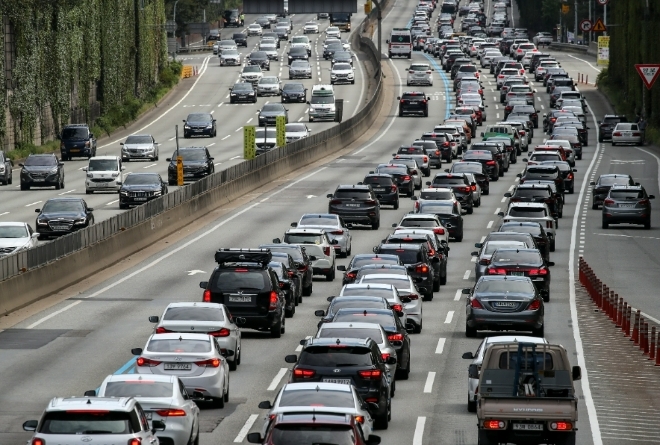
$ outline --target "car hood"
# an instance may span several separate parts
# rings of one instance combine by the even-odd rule
[[[307,136],[307,132],[291,132],[290,131],[286,132],[286,138],[296,137],[298,138]],[[311,226],[314,227],[322,227],[320,226]]]
[[[88,172],[88,174],[90,174],[96,177],[101,176],[112,176],[113,174],[116,176],[117,176],[119,172],[115,170],[111,170],[109,171],[96,171]]]
[[[332,69],[331,74],[351,74],[354,72],[351,70],[333,70]]]
[[[280,115],[284,116],[285,114],[284,112],[274,111],[263,111],[258,114],[261,116],[267,117],[274,116],[280,116]]]
[[[153,148],[153,144],[124,144],[124,148],[133,149],[148,149]]]
[[[36,166],[25,166],[24,165],[23,170],[27,172],[48,172],[57,168],[57,166],[56,165],[46,166],[38,166],[34,165]]]
[[[240,54],[226,54],[222,53],[220,57],[223,58],[240,58]]]
[[[9,247],[18,247],[22,246],[26,244],[30,241],[31,238],[27,237],[25,238],[0,238],[0,248]]]
[[[184,167],[204,167],[207,165],[206,161],[188,161],[184,160],[183,163]],[[175,159],[172,163],[176,165],[176,161]]]

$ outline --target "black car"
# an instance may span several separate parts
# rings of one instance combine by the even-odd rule
[[[484,195],[489,195],[490,182],[488,170],[484,164],[480,162],[474,162],[470,161],[468,156],[468,159],[464,159],[460,162],[454,163],[451,169],[445,171],[452,174],[457,173],[469,173],[473,174],[481,189],[481,193]]]
[[[13,178],[13,174],[12,170],[13,166],[13,161],[8,158],[3,151],[0,150],[0,184],[5,185],[12,184]]]
[[[295,60],[300,60],[309,61],[309,56],[306,47],[293,47],[290,48],[287,56],[288,60],[288,66]]]
[[[472,213],[474,204],[472,185],[465,174],[461,173],[439,173],[434,177],[433,181],[425,183],[431,188],[451,188],[456,198],[461,205],[468,213]]]
[[[289,34],[290,30],[288,26],[283,26],[277,25],[274,32],[278,35],[278,39],[281,40],[288,40],[289,38]]]
[[[656,199],[654,195],[648,195],[643,187],[639,185],[631,186],[616,185],[611,187],[607,196],[603,202],[602,213],[602,229],[608,229],[610,224],[618,224],[622,223],[633,224],[642,224],[647,231],[651,228],[651,216],[652,210],[650,200]]]
[[[335,52],[344,50],[344,48],[340,41],[335,43],[334,42],[329,44],[324,48],[323,54],[323,58],[327,60],[333,58]]]
[[[177,185],[177,157],[183,157],[183,171],[184,181],[193,181],[207,176],[214,173],[214,167],[213,158],[206,147],[186,147],[174,152],[172,157],[165,159],[169,162],[168,169],[168,185]]]
[[[511,113],[523,113],[529,116],[529,120],[533,121],[534,128],[538,128],[539,124],[538,117],[538,110],[536,110],[534,106],[530,105],[525,105],[519,104],[521,105],[515,105],[511,111]]]
[[[245,319],[245,323],[240,327],[254,329],[262,331],[269,331],[272,338],[280,338],[285,329],[285,292],[289,287],[289,283],[280,283],[277,274],[268,265],[272,260],[272,255],[268,249],[229,249],[221,248],[216,251],[215,258],[217,265],[208,281],[200,281],[200,288],[204,289],[203,301],[224,304],[234,317],[241,317]]]
[[[29,190],[32,186],[40,187],[47,187],[54,186],[56,190],[62,189],[65,184],[64,164],[58,160],[54,154],[30,154],[23,163],[18,164],[22,168],[20,174],[20,190]]]
[[[358,270],[363,266],[372,264],[381,265],[403,265],[403,264],[397,255],[357,254],[351,260],[348,266],[341,265],[337,266],[337,270],[344,272],[342,283],[344,285],[354,283],[356,279]]]
[[[397,244],[382,243],[373,249],[375,254],[388,255],[397,255],[408,269],[408,274],[413,280],[419,289],[424,295],[424,300],[433,300],[434,276],[434,269],[432,265],[432,258],[430,257],[427,245],[422,243],[418,244],[413,243]]]
[[[403,164],[379,164],[375,171],[370,171],[369,174],[383,174],[390,175],[394,180],[398,188],[400,194],[411,197],[414,195],[414,184],[412,178],[412,172],[410,168]]]
[[[523,184],[519,184],[512,192],[507,192],[503,195],[509,199],[509,203],[526,202],[546,203],[550,209],[551,213],[554,218],[561,218],[563,215],[563,200],[559,198],[559,195],[554,193],[549,184],[527,183]]]
[[[577,168],[572,168],[568,162],[564,161],[559,161],[552,160],[548,161],[542,161],[539,165],[554,165],[558,167],[561,173],[564,180],[564,189],[566,193],[573,194],[574,192],[574,185],[575,180],[573,172],[577,172]]]
[[[361,184],[370,185],[372,188],[373,192],[377,194],[380,205],[392,205],[395,211],[399,208],[399,191],[394,179],[391,174],[377,173],[366,175]]]
[[[550,241],[541,223],[535,222],[520,222],[510,221],[502,224],[497,231],[502,232],[517,232],[530,234],[534,239],[537,248],[541,253],[544,258],[548,262],[550,255]]]
[[[206,135],[210,137],[214,137],[217,135],[216,120],[211,113],[191,113],[183,120],[184,126],[183,134],[184,138],[189,138],[193,136]]]
[[[319,327],[324,323],[332,322],[335,315],[340,309],[363,309],[388,309],[391,307],[385,297],[378,296],[341,296],[337,297],[329,297],[328,299],[330,303],[327,310],[316,310],[314,315],[321,318],[317,326]]]
[[[159,173],[134,173],[132,172],[126,175],[119,191],[119,209],[126,209],[133,205],[139,205],[168,193],[167,183],[164,182]]]
[[[525,276],[530,278],[536,289],[542,296],[544,301],[549,301],[550,297],[550,285],[551,277],[549,267],[554,265],[554,263],[545,261],[538,249],[534,249],[506,248],[507,249],[497,249],[493,254],[489,265],[486,270],[486,275]]]
[[[306,103],[307,99],[307,88],[301,83],[285,83],[282,88],[281,95],[281,103],[295,102]]]
[[[263,29],[271,29],[271,23],[267,16],[259,16],[255,21],[255,23],[259,24]]]
[[[64,126],[59,136],[60,141],[60,148],[61,160],[66,161],[71,160],[72,157],[85,157],[90,158],[96,156],[97,142],[93,134],[87,124],[74,124]]]
[[[238,27],[243,26],[243,22],[241,19],[241,12],[237,9],[233,9],[229,10],[225,10],[222,15],[223,19],[223,27]]]
[[[533,248],[538,249],[538,247],[535,240],[531,234],[526,232],[519,232],[511,231],[501,232],[495,231],[489,233],[486,237],[483,242],[475,243],[475,247],[481,249],[490,241],[516,241],[521,242],[525,244],[527,248]]]
[[[463,155],[462,162],[479,163],[483,166],[489,179],[490,180],[497,181],[501,175],[500,165],[496,156],[496,155],[489,150],[475,149],[467,150]]]
[[[261,127],[266,126],[270,126],[272,127],[276,125],[276,120],[277,116],[285,116],[285,124],[288,123],[288,110],[280,103],[268,103],[263,106],[259,112],[258,117],[258,125]]]
[[[270,71],[270,60],[268,57],[266,52],[262,51],[255,51],[250,53],[247,59],[247,63],[250,65],[255,65],[260,66],[262,70]]]
[[[440,220],[443,227],[447,229],[449,236],[458,242],[462,241],[464,234],[464,223],[462,214],[456,202],[449,200],[443,201],[425,200],[421,200],[416,210],[417,213],[431,214],[435,215]]]
[[[528,165],[523,173],[516,175],[520,178],[519,183],[522,184],[527,181],[532,180],[551,180],[555,182],[560,193],[565,193],[565,186],[563,176],[559,168],[555,165],[546,165],[539,164],[535,165]]]
[[[380,324],[387,335],[389,341],[396,351],[397,358],[396,379],[408,380],[410,370],[410,355],[411,357],[410,345],[411,341],[408,332],[395,311],[390,308],[385,309],[359,308],[342,308],[337,311],[331,322],[342,322],[375,323]]]
[[[257,103],[257,96],[256,91],[252,83],[248,82],[239,82],[230,87],[230,104],[241,102],[248,102]]]
[[[349,51],[336,51],[333,56],[331,63],[333,65],[336,63],[347,63],[353,66],[353,56],[351,52]]]
[[[295,304],[297,305],[303,302],[303,293],[302,291],[305,279],[304,272],[299,269],[297,263],[289,253],[283,252],[277,252],[270,248],[273,262],[279,262],[285,265],[287,270],[286,271],[287,279],[292,280],[296,290],[296,299]]]
[[[296,282],[292,278],[294,276],[289,274],[290,270],[285,264],[277,260],[273,260],[267,266],[276,273],[278,278],[280,287],[284,289],[288,283],[288,288],[284,291],[285,297],[285,317],[290,318],[294,316],[299,299],[298,298],[298,290]]]
[[[383,242],[387,244],[426,244],[427,253],[434,272],[433,291],[436,292],[440,290],[440,284],[446,284],[447,278],[447,262],[446,247],[437,244],[437,237],[424,233],[398,233],[390,234]],[[360,278],[362,268],[355,279]]]
[[[36,219],[36,229],[41,239],[53,236],[65,235],[87,227],[94,224],[93,208],[88,207],[86,202],[82,198],[68,197],[47,199],[42,209],[34,209],[38,215]]]
[[[290,382],[321,382],[325,380],[348,380],[356,389],[366,403],[373,409],[369,411],[375,419],[375,427],[383,429],[387,428],[391,412],[391,383],[386,364],[396,364],[396,357],[390,357],[383,359],[377,343],[370,338],[361,339],[353,338],[316,338],[303,341],[303,348],[299,357],[295,355],[289,355],[285,357],[285,362],[295,364],[291,371]]]
[[[285,253],[291,256],[294,262],[295,267],[302,277],[302,296],[310,296],[313,291],[313,274],[312,263],[316,258],[313,256],[306,255],[305,247],[298,244],[273,243],[259,245],[259,249],[267,249],[271,251],[271,255],[275,255],[277,253]]]
[[[422,134],[420,140],[427,141],[433,141],[436,145],[436,151],[431,158],[435,157],[440,165],[442,161],[451,162],[454,157],[454,154],[451,147],[451,143],[453,142],[453,137],[447,133],[442,133],[428,132]]]
[[[246,34],[240,33],[234,33],[232,37],[232,40],[236,43],[237,47],[242,46],[247,47],[247,38]]]
[[[639,185],[639,183],[634,182],[633,178],[629,175],[623,174],[603,174],[605,175],[600,175],[597,181],[591,181],[589,185],[593,186],[592,195],[592,209],[597,209],[599,205],[601,205],[608,194],[610,189],[614,185]]]
[[[345,222],[350,223],[370,225],[373,230],[377,230],[380,225],[380,204],[376,195],[370,185],[339,185],[333,194],[326,195],[330,199],[328,213],[340,215]]]
[[[582,146],[588,146],[588,131],[590,128],[585,123],[576,116],[574,117],[564,117],[557,119],[554,125],[553,130],[553,134],[557,134],[560,129],[566,127],[571,128],[571,127],[576,129],[579,140]],[[581,148],[576,153],[576,158],[581,161],[582,152]]]
[[[424,92],[418,91],[410,91],[402,93],[404,94],[397,98],[399,101],[398,113],[401,118],[405,114],[415,114],[427,117],[428,115],[428,101],[431,99],[426,96]]]

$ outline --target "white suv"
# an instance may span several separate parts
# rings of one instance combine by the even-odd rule
[[[123,181],[123,171],[126,169],[122,165],[120,157],[116,156],[97,156],[89,159],[88,166],[83,168],[86,173],[86,179],[85,184],[86,190],[86,194],[91,194],[97,191],[109,191],[118,192]]]
[[[92,441],[96,443],[115,443],[129,444],[138,443],[154,445],[160,444],[154,432],[165,429],[165,425],[162,421],[154,420],[150,426],[146,415],[139,403],[133,397],[72,397],[70,398],[53,398],[48,405],[40,420],[29,420],[23,423],[23,430],[34,432],[30,443],[38,444],[78,445]]]
[[[355,78],[354,71],[352,67],[349,63],[335,63],[331,69],[331,84],[333,85],[339,83],[346,83],[355,84]]]
[[[416,85],[426,85],[433,86],[433,76],[432,74],[433,68],[431,68],[429,64],[425,63],[412,63],[408,69],[407,80],[407,86]]]
[[[305,248],[305,252],[312,258],[312,269],[314,275],[324,275],[327,281],[333,281],[335,277],[336,261],[335,245],[339,243],[336,239],[331,241],[325,229],[293,228],[287,231],[284,236],[284,242],[290,244],[295,244],[300,245]],[[277,239],[273,242],[280,242]]]

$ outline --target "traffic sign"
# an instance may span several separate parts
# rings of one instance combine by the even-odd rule
[[[255,126],[244,126],[244,159],[247,160],[254,159],[256,156],[255,135],[256,136]]]
[[[584,32],[588,32],[592,30],[593,25],[591,21],[589,19],[585,19],[581,21],[579,25],[580,29]]]
[[[286,116],[276,116],[276,144],[278,147],[282,147],[286,145],[286,128],[285,130],[286,122]]]
[[[602,6],[607,5],[609,2],[609,0],[597,0],[597,3]]]
[[[605,32],[608,30],[607,29],[601,18],[598,18],[596,22],[594,23],[592,28],[591,31],[598,32]]]
[[[180,187],[184,185],[184,176],[183,161],[183,157],[177,155],[176,159],[177,175],[177,186],[179,186]],[[178,150],[177,153],[178,155]]]
[[[635,67],[637,71],[642,79],[647,89],[651,89],[658,76],[660,73],[660,64],[636,64]]]

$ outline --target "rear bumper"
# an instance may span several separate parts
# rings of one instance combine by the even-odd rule
[[[543,316],[541,311],[526,311],[511,313],[492,312],[487,310],[473,310],[467,313],[466,322],[467,326],[480,330],[501,331],[507,330],[520,331],[530,331],[533,329],[540,329],[543,325]]]

